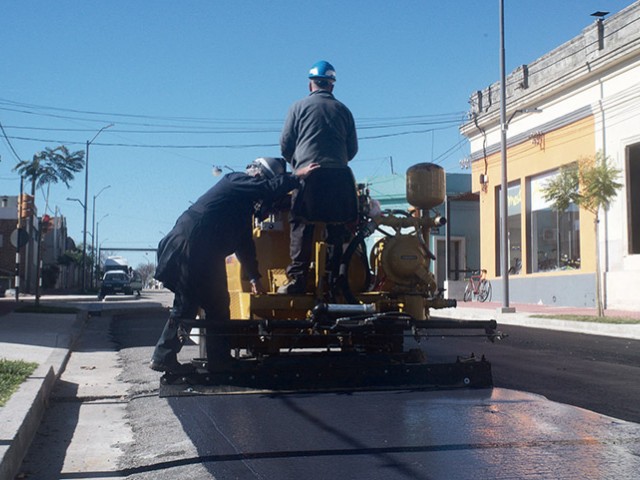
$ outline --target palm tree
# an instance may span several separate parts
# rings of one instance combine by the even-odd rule
[[[594,217],[596,272],[596,295],[598,316],[604,316],[601,287],[601,276],[598,227],[600,209],[606,211],[622,186],[618,181],[621,171],[610,164],[609,158],[598,152],[595,156],[580,158],[577,162],[564,166],[560,169],[559,174],[548,182],[543,190],[545,200],[551,203],[554,210],[561,212],[566,211],[572,203],[592,213]]]
[[[84,151],[78,151],[70,153],[66,146],[62,145],[54,149],[46,147],[44,151],[36,153],[30,161],[24,160],[15,165],[13,170],[18,172],[24,177],[31,181],[31,194],[35,196],[36,189],[54,183],[62,182],[69,188],[69,184],[74,178],[74,174],[81,171],[84,167]],[[48,205],[48,192],[45,199]]]
[[[63,182],[70,189],[70,183],[74,178],[74,174],[81,171],[84,167],[84,151],[78,151],[71,153],[66,146],[62,145],[53,149],[46,147],[44,151],[36,153],[30,161],[25,160],[17,163],[13,170],[18,172],[23,177],[31,181],[31,194],[35,200],[36,188],[47,186],[47,191],[45,195],[45,204],[44,213],[48,208],[49,186],[53,183]],[[39,295],[38,280],[39,272],[36,273],[36,304],[39,304]],[[40,241],[38,241],[37,255],[39,256],[40,252]],[[32,229],[30,220],[27,227]],[[36,263],[39,270],[39,258]]]

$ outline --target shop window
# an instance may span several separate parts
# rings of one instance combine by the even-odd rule
[[[640,254],[640,143],[627,147],[626,151],[627,163],[627,190],[628,232],[629,254]]]
[[[553,172],[532,178],[530,184],[530,209],[529,230],[530,234],[529,263],[531,273],[580,268],[580,227],[579,208],[572,203],[565,212],[556,212],[544,198],[543,191],[545,184],[558,173]]]
[[[508,262],[509,275],[519,274],[521,272],[522,260],[522,234],[521,190],[520,181],[507,187],[507,239],[509,255]],[[496,272],[499,277],[501,274],[501,262],[502,242],[501,229],[502,225],[501,204],[501,188],[497,187],[497,211],[496,218],[500,219],[497,226],[496,237]]]

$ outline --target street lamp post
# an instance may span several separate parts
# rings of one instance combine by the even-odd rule
[[[504,38],[504,0],[499,0],[500,45],[500,114],[501,136],[501,179],[500,202],[501,229],[500,227],[501,256],[502,296],[503,303],[501,311],[504,313],[511,313],[516,311],[509,306],[509,285],[508,258],[509,252],[507,227],[508,229],[508,212],[507,203],[508,199],[507,190],[508,186],[507,175],[507,154],[506,150],[507,144],[506,91],[505,51]]]
[[[83,209],[83,210],[86,214],[86,209],[85,204],[80,199],[76,198],[67,197],[66,200],[69,201],[74,201],[79,203]],[[84,290],[84,268],[85,264],[84,251],[83,252],[83,268],[82,277],[83,283],[82,281],[83,287],[83,292]],[[86,231],[84,232],[85,238],[86,241]]]
[[[503,300],[502,313],[511,313],[515,312],[515,308],[509,306],[509,253],[508,220],[508,193],[507,170],[507,133],[508,127],[511,121],[517,114],[524,113],[541,113],[542,109],[537,108],[516,109],[505,123],[501,123],[502,144],[501,148],[502,158],[502,172],[500,198],[500,216],[501,226],[500,230],[501,234],[500,238],[501,246],[501,274],[503,278]]]
[[[501,275],[503,279],[502,286],[503,305],[501,309],[502,313],[514,313],[516,308],[510,307],[509,300],[509,252],[508,229],[508,186],[507,163],[507,135],[508,125],[515,116],[520,113],[539,113],[543,111],[538,108],[527,108],[515,110],[509,118],[506,117],[506,80],[505,57],[504,28],[504,0],[499,0],[500,44],[500,112],[501,138],[501,178],[500,201],[500,246],[500,254]]]
[[[89,147],[95,140],[102,131],[113,126],[113,124],[109,124],[99,130],[91,140],[86,142],[85,165],[85,180],[84,203],[83,238],[83,251],[82,262],[83,266],[82,271],[82,288],[83,292],[86,292],[86,252],[87,218],[88,190],[89,168]]]
[[[100,259],[101,251],[101,245],[99,242],[99,226],[103,219],[104,220],[107,216],[108,218],[109,214],[106,214],[96,222],[95,243],[96,248],[97,246],[98,252],[96,260],[96,274],[99,270]]]
[[[217,177],[218,176],[222,175],[223,171],[223,168],[228,170],[231,172],[236,172],[232,168],[226,165],[220,166],[218,166],[214,165],[212,169],[212,174]]]
[[[77,198],[73,198],[67,197],[66,200],[69,201],[75,201],[79,203],[82,207],[83,209],[85,208],[85,204],[79,199]]]
[[[97,246],[97,242],[95,240],[95,230],[96,226],[95,215],[95,210],[96,200],[99,195],[105,190],[112,187],[109,185],[102,188],[97,194],[93,196],[92,215],[92,234],[91,232],[92,240],[92,246],[91,251],[95,258],[95,247]],[[91,267],[91,282],[90,282],[92,289],[94,285],[94,270],[95,260]]]

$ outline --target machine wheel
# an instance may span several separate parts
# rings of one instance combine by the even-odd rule
[[[491,285],[489,281],[483,279],[482,281],[481,279],[480,285],[478,291],[478,298],[480,302],[490,301],[492,292]]]
[[[465,288],[463,299],[466,302],[471,301],[473,293],[471,286],[468,282]]]

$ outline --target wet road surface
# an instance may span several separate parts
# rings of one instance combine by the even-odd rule
[[[136,421],[137,441],[121,461],[122,472],[133,478],[163,478],[366,479],[534,478],[538,479],[631,478],[640,468],[640,426],[522,392],[496,388],[437,392],[401,391],[343,394],[237,395],[158,398],[144,398],[131,402],[130,417]],[[567,397],[575,403],[592,391],[607,390],[593,376],[593,372],[623,369],[623,374],[638,374],[615,362],[636,362],[628,368],[638,369],[635,345],[613,339],[594,339],[579,335],[541,332],[509,327],[509,338],[495,345],[478,338],[433,338],[422,344],[434,361],[449,361],[457,354],[484,353],[493,361],[495,383],[532,391],[541,388],[568,390]],[[155,320],[156,324],[123,318],[114,330],[124,349],[120,352],[135,363],[147,360],[163,321]],[[182,357],[197,356],[197,347],[187,347]],[[127,368],[134,377],[141,378],[136,368]],[[133,326],[137,335],[126,333]],[[139,463],[144,454],[144,466]]]
[[[640,368],[640,345],[635,341],[508,327],[502,328],[510,337],[494,345],[484,339],[435,336],[422,343],[432,361],[451,361],[458,354],[486,354],[493,365],[495,388],[471,390],[360,392],[360,393],[288,394],[288,395],[254,394],[158,398],[159,375],[147,367],[153,347],[165,322],[165,315],[153,314],[118,316],[103,333],[116,347],[121,373],[117,376],[119,390],[123,384],[128,394],[95,407],[96,397],[71,401],[54,399],[35,444],[38,447],[28,454],[31,479],[632,479],[640,471],[640,416],[635,384]],[[107,408],[122,408],[125,435],[107,441],[109,448],[101,453],[79,443],[111,431],[116,422],[104,416]],[[71,469],[68,455],[98,455],[100,462]],[[197,346],[188,346],[181,352],[182,361],[198,356]],[[96,436],[79,437],[78,433],[93,428]],[[87,348],[86,354],[102,354],[101,347]],[[87,410],[98,417],[91,419],[75,413]],[[535,393],[566,403],[552,402]]]

